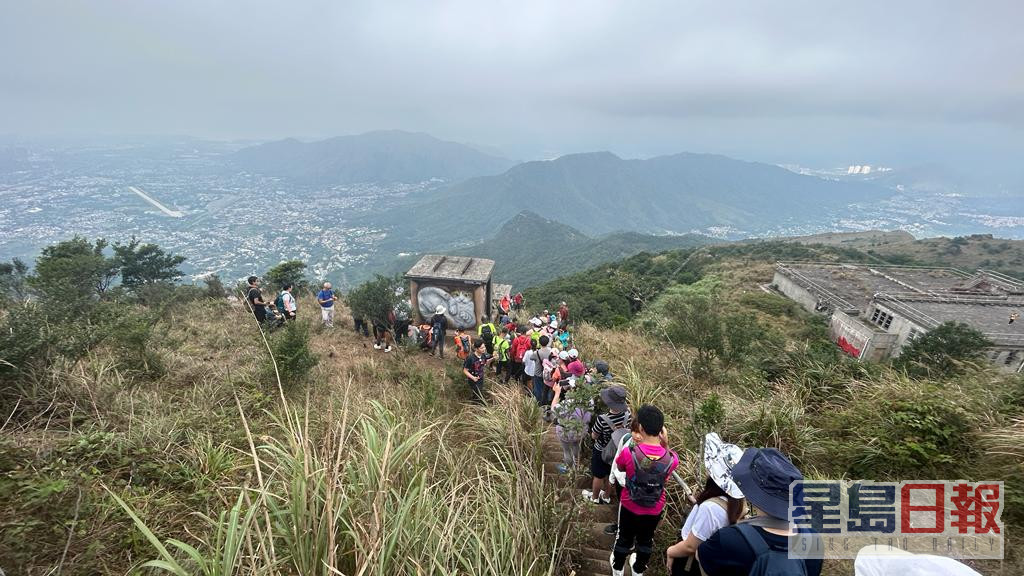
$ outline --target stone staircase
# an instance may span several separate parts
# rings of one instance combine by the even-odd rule
[[[581,467],[576,471],[571,471],[567,474],[559,474],[557,466],[562,463],[562,455],[561,446],[555,434],[554,426],[550,426],[544,436],[542,443],[544,474],[560,480],[559,498],[563,501],[572,503],[572,508],[579,529],[586,531],[585,545],[574,555],[574,576],[607,576],[611,573],[609,559],[615,537],[604,533],[604,528],[609,524],[615,522],[618,508],[617,502],[607,505],[597,505],[584,502],[581,497],[581,489],[590,489],[589,462],[589,452],[581,456]],[[627,567],[624,574],[631,575],[631,569]]]

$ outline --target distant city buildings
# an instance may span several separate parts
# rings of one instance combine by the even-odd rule
[[[902,348],[917,338],[945,322],[962,322],[983,333],[993,344],[988,359],[1001,369],[1024,372],[1024,322],[1010,320],[1024,308],[1024,282],[993,271],[980,270],[973,274],[954,268],[939,268],[804,262],[778,262],[771,286],[809,311],[829,316],[831,338],[844,352],[858,359],[875,361],[897,356]]]

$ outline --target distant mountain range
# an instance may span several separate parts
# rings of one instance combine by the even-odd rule
[[[631,232],[621,232],[593,238],[571,227],[543,217],[530,211],[522,211],[510,219],[495,232],[494,236],[476,245],[449,250],[451,254],[493,259],[496,263],[492,276],[495,282],[512,284],[516,291],[544,283],[557,277],[577,272],[607,262],[618,260],[644,252],[661,252],[667,250],[699,246],[715,241],[709,237],[692,234],[673,236],[657,236]],[[391,273],[405,272],[419,258],[418,254],[399,257],[392,265]]]
[[[717,226],[743,230],[817,221],[854,203],[871,202],[889,197],[893,191],[868,183],[835,181],[797,174],[777,166],[736,160],[716,155],[686,153],[643,160],[625,160],[607,152],[567,155],[555,160],[522,163],[499,175],[474,178],[429,192],[416,198],[413,204],[395,209],[378,221],[383,225],[396,222],[415,223],[394,226],[392,238],[406,240],[409,245],[442,245],[456,227],[463,238],[484,238],[507,216],[527,209],[595,236],[620,231],[678,234]]]
[[[232,168],[265,175],[281,177],[298,183],[327,187],[356,183],[415,183],[437,178],[451,182],[458,181],[477,176],[498,174],[510,168],[516,162],[485,153],[467,145],[440,140],[427,134],[398,131],[376,131],[358,135],[344,136],[308,143],[292,139],[276,141],[242,149],[228,157],[228,163]]]

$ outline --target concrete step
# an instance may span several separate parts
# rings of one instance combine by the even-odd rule
[[[607,523],[599,522],[589,524],[588,531],[591,537],[591,543],[596,547],[605,547],[610,551],[614,543],[614,535],[605,534],[603,531]]]
[[[617,521],[618,511],[618,505],[614,503],[611,505],[594,505],[589,507],[589,513],[592,520],[596,522],[613,523]]]

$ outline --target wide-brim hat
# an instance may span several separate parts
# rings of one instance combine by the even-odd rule
[[[788,511],[790,503],[790,484],[794,481],[803,479],[803,475],[784,454],[773,448],[748,448],[732,471],[733,479],[749,502],[769,515],[778,519],[788,519]],[[792,495],[793,506],[803,506],[803,495],[802,490]]]
[[[539,327],[544,323],[538,318],[535,317],[530,320],[531,324],[535,326]]]
[[[742,491],[733,479],[733,470],[743,456],[744,452],[739,446],[723,442],[717,433],[712,432],[705,435],[704,450],[704,465],[708,475],[730,497],[738,499],[745,497]]]
[[[445,314],[446,312],[446,308],[442,305],[437,305],[435,309],[435,313],[438,314]]]
[[[627,401],[627,393],[625,387],[614,385],[601,390],[600,395],[601,399],[610,410],[622,411],[627,408],[626,399]]]

